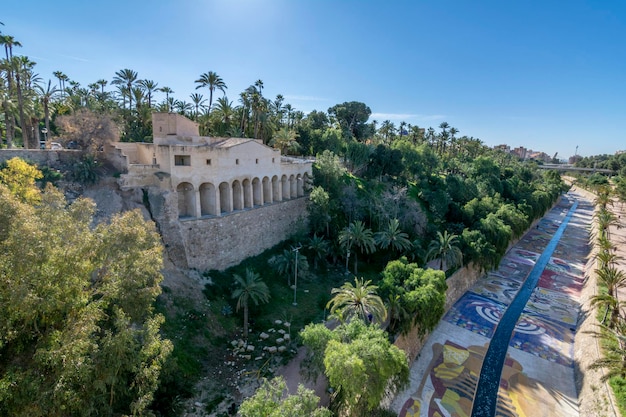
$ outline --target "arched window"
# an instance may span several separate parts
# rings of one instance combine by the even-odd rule
[[[290,190],[291,198],[295,198],[298,196],[297,191],[297,184],[296,179],[294,175],[291,175],[289,178],[290,186]]]
[[[263,204],[270,204],[273,202],[272,198],[271,185],[270,181],[268,177],[264,177],[262,181],[263,187]]]
[[[288,179],[286,175],[283,175],[281,179],[282,191],[283,200],[287,200],[291,198],[290,187]]]
[[[178,185],[176,190],[178,195],[178,208],[179,218],[185,218],[196,217],[195,208],[195,191],[193,185],[187,182],[183,182]]]
[[[223,182],[219,185],[220,201],[220,209],[221,213],[228,213],[232,211],[232,207],[231,188],[227,182]]]
[[[259,206],[263,205],[262,185],[260,180],[258,178],[254,178],[252,182],[253,194],[253,203],[255,206]]]
[[[249,179],[246,179],[242,182],[243,188],[244,208],[251,208],[253,205],[253,198],[252,185]]]
[[[302,177],[299,173],[296,177],[297,189],[297,196],[300,197],[304,196],[303,178]]]
[[[234,180],[232,186],[232,191],[233,209],[236,210],[242,210],[243,208],[243,190],[241,184],[238,180]]]
[[[273,201],[280,201],[282,200],[281,191],[281,185],[279,181],[277,176],[273,176],[272,179],[272,189]]]
[[[200,193],[201,213],[202,216],[209,215],[218,215],[218,211],[215,186],[211,183],[203,183],[199,188]]]

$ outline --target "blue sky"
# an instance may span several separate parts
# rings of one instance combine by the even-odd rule
[[[24,45],[13,53],[26,55],[37,62],[36,73],[54,82],[53,71],[60,70],[85,86],[101,78],[111,80],[118,69],[131,68],[143,79],[151,79],[174,90],[176,99],[188,101],[200,73],[216,71],[228,85],[227,95],[236,105],[239,93],[260,78],[264,83],[264,96],[272,98],[281,93],[298,111],[324,110],[343,101],[362,101],[372,109],[372,119],[436,127],[445,120],[465,135],[479,138],[488,145],[524,146],[566,159],[576,151],[583,156],[626,150],[624,127],[626,108],[626,1],[537,0],[428,0],[398,1],[334,0],[115,0],[105,1],[61,0],[51,1],[18,0],[4,2],[0,10],[1,32],[13,36]]]

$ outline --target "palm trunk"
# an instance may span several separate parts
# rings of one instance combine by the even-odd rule
[[[16,79],[16,85],[18,100],[18,104],[20,119],[20,126],[22,130],[23,145],[25,149],[29,149],[29,136],[26,127],[24,112],[22,91],[21,86],[21,82],[19,74],[19,70],[15,73]]]
[[[11,114],[10,113],[9,108],[8,101],[5,100],[4,103],[6,131],[6,136],[7,148],[11,149],[13,146],[13,135],[12,122],[13,118]]]

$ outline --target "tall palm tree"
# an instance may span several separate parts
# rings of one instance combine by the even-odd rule
[[[209,104],[207,113],[210,115],[213,99],[213,94],[215,90],[220,90],[225,94],[226,85],[222,78],[216,73],[210,70],[209,72],[201,74],[199,79],[194,81],[199,85],[195,88],[198,89],[204,87],[208,87],[210,95],[209,96]]]
[[[372,230],[368,228],[360,221],[356,221],[351,223],[339,233],[339,245],[346,250],[346,272],[348,272],[348,263],[352,248],[355,247],[367,254],[374,252],[376,247],[374,237]],[[358,262],[356,252],[354,252],[354,273],[356,276],[358,272],[357,268]]]
[[[199,110],[205,108],[204,104],[206,101],[203,97],[203,95],[198,93],[194,93],[190,95],[191,99],[195,109],[195,120],[197,121],[199,113]]]
[[[269,301],[270,295],[269,288],[261,279],[259,274],[248,268],[246,270],[245,277],[236,274],[233,276],[235,285],[236,287],[232,294],[232,298],[237,300],[236,311],[239,311],[243,307],[244,317],[243,335],[246,339],[248,335],[248,320],[249,302],[252,301],[256,306],[261,302],[266,303]]]
[[[49,107],[51,101],[59,90],[54,86],[52,86],[52,81],[50,80],[45,88],[39,84],[36,85],[36,89],[38,90],[39,94],[39,98],[43,106],[44,110],[45,129],[50,135],[50,105]]]
[[[395,219],[390,219],[386,229],[376,232],[374,236],[376,243],[381,249],[386,250],[390,248],[394,252],[400,252],[409,251],[413,246],[412,242],[410,241],[407,233],[403,232],[400,228],[400,224],[398,219],[394,218]]]
[[[132,89],[137,81],[138,75],[136,71],[129,69],[124,69],[116,72],[112,82],[112,84],[121,85],[126,87],[126,90],[121,90],[128,95],[129,99],[129,110],[132,110]]]
[[[349,282],[344,283],[340,288],[333,288],[330,293],[334,295],[325,308],[329,308],[331,314],[337,313],[341,320],[349,320],[354,317],[361,319],[366,323],[376,322],[381,323],[385,321],[387,316],[387,310],[381,298],[377,295],[376,291],[378,287],[371,284],[370,280],[359,279],[355,277],[355,285]]]
[[[460,265],[462,262],[462,252],[458,246],[459,242],[459,237],[454,234],[450,234],[445,230],[443,235],[439,230],[437,233],[437,239],[431,241],[427,251],[427,260],[440,259],[440,270],[444,271],[444,264],[447,269]]]
[[[152,106],[152,95],[156,90],[157,92],[158,83],[152,80],[142,80],[138,82],[146,94],[148,107],[151,108]]]
[[[160,88],[157,90],[166,94],[166,98],[165,102],[167,105],[167,111],[170,112],[172,108],[171,109],[170,102],[169,98],[170,99],[169,95],[174,93],[174,91],[169,87],[165,86]]]

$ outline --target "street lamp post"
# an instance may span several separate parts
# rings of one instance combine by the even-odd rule
[[[292,249],[295,253],[295,261],[294,292],[294,298],[293,305],[297,307],[297,299],[296,301],[297,293],[297,284],[298,270],[298,266],[299,250],[301,249],[301,245],[299,244],[298,246]]]

